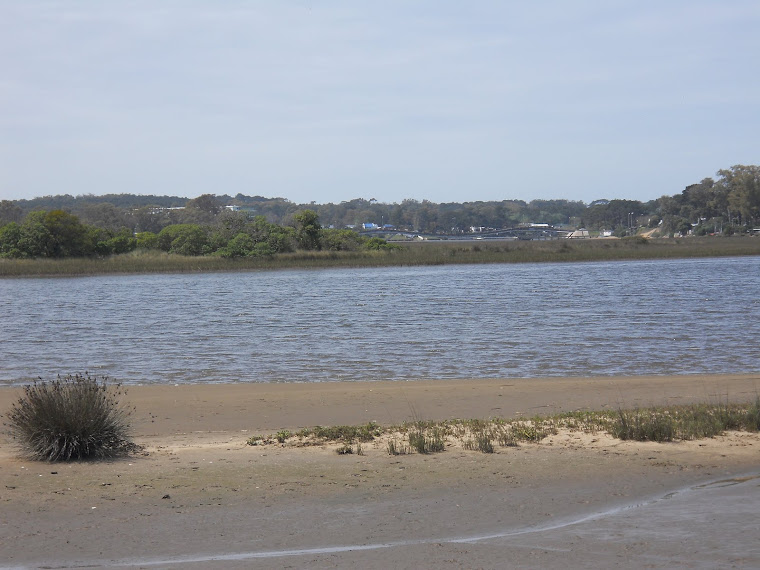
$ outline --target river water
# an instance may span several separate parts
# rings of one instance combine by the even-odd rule
[[[0,384],[13,384],[87,370],[126,383],[292,382],[395,380],[438,378],[730,373],[760,372],[760,257],[675,260],[308,270],[174,275],[110,276],[0,280]]]

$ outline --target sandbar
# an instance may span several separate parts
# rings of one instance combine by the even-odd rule
[[[254,568],[443,568],[756,567],[760,566],[760,477],[760,435],[732,432],[712,439],[665,444],[622,442],[602,433],[559,433],[538,444],[523,444],[487,454],[453,448],[437,454],[390,456],[382,445],[366,444],[363,455],[337,455],[333,445],[300,448],[246,445],[249,436],[321,425],[351,425],[374,421],[387,426],[415,419],[516,418],[576,410],[629,408],[695,402],[748,401],[760,394],[760,374],[682,376],[515,379],[468,379],[439,381],[272,384],[213,384],[128,387],[127,401],[135,407],[132,433],[145,452],[129,458],[97,463],[49,464],[20,459],[5,432],[0,438],[0,568],[21,567]],[[22,390],[0,387],[0,413],[5,413]]]

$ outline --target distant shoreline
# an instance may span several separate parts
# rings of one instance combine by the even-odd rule
[[[149,251],[136,252],[104,258],[35,259],[0,259],[0,278],[25,277],[56,277],[130,274],[227,272],[288,269],[357,268],[471,264],[562,262],[579,262],[753,256],[760,255],[760,238],[745,237],[695,237],[668,239],[648,239],[641,237],[609,239],[530,241],[445,241],[405,242],[398,251],[314,251],[280,254],[270,257],[227,259],[211,256],[188,257]]]

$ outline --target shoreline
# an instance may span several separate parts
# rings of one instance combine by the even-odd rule
[[[382,425],[392,425],[417,420],[478,419],[528,417],[574,411],[587,411],[704,402],[748,401],[760,394],[760,373],[718,375],[557,377],[541,378],[509,378],[355,382],[134,385],[122,386],[126,391],[124,402],[136,408],[133,423],[135,436],[206,431],[210,432],[294,429],[317,426],[365,424],[372,421]],[[0,387],[0,413],[7,409],[23,391],[22,387]]]
[[[211,568],[333,567],[337,568],[502,567],[507,559],[512,567],[588,567],[592,568],[690,565],[701,567],[760,565],[760,530],[753,523],[760,504],[760,433],[730,432],[712,439],[663,444],[619,441],[603,433],[560,432],[540,442],[499,448],[492,455],[450,447],[440,454],[391,456],[379,441],[365,444],[363,455],[336,455],[337,444],[308,447],[246,445],[253,434],[318,425],[353,425],[373,420],[386,425],[417,419],[527,417],[564,411],[754,399],[760,391],[760,374],[659,377],[423,380],[414,382],[287,384],[220,384],[128,387],[127,402],[135,407],[133,436],[146,454],[107,462],[42,463],[18,459],[5,433],[0,436],[0,542],[7,544],[0,567],[77,566]],[[1,388],[0,411],[3,415],[22,389]]]

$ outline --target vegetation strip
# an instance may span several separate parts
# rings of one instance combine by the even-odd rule
[[[383,427],[373,422],[363,425],[306,428],[295,432],[284,430],[272,435],[256,435],[247,440],[248,445],[279,445],[295,447],[339,443],[338,454],[362,453],[362,444],[384,437],[388,455],[401,455],[415,452],[423,454],[444,451],[447,444],[458,440],[464,449],[490,453],[495,452],[495,444],[504,447],[512,447],[524,443],[537,443],[562,429],[594,433],[605,432],[620,440],[667,442],[715,437],[728,430],[754,432],[760,431],[760,395],[754,401],[741,404],[699,404],[612,411],[572,412],[545,417],[511,420],[501,419],[477,420],[414,421],[395,426]]]
[[[261,257],[224,258],[216,256],[186,256],[156,251],[139,251],[100,258],[74,258],[0,259],[0,277],[71,276],[110,274],[182,273],[294,269],[304,269],[421,266],[457,264],[546,262],[574,262],[746,256],[760,256],[760,239],[745,237],[723,238],[693,238],[653,240],[637,237],[617,240],[577,240],[494,242],[428,242],[404,245],[395,250],[318,251],[301,251]]]

